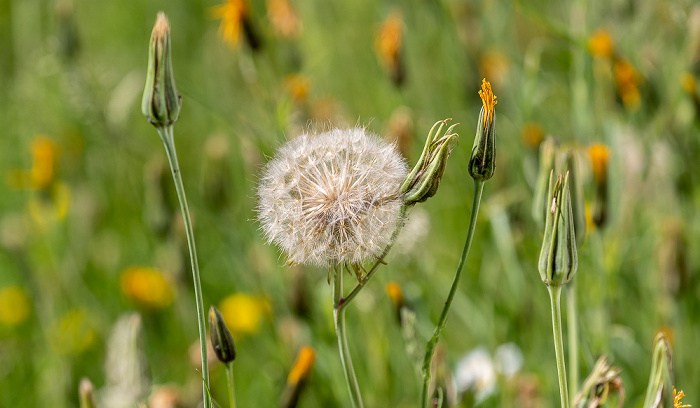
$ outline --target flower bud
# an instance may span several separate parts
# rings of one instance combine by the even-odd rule
[[[151,124],[157,127],[170,126],[176,122],[179,116],[182,103],[175,84],[172,63],[170,41],[170,26],[164,13],[159,12],[151,36],[149,51],[149,58],[146,82],[142,102],[142,111]]]
[[[313,366],[315,358],[315,352],[311,347],[305,346],[300,349],[292,367],[288,375],[286,387],[279,402],[280,408],[292,408],[297,407],[300,396],[305,387]]]
[[[550,174],[548,205],[544,237],[539,260],[539,271],[543,282],[548,286],[563,286],[572,279],[576,272],[578,264],[577,253],[571,197],[569,189],[569,173],[559,176],[555,185],[553,181],[553,170]]]
[[[592,219],[596,227],[600,228],[604,226],[607,220],[608,214],[608,166],[611,154],[609,148],[603,144],[596,143],[589,148],[589,154],[591,162],[594,182],[595,186],[595,198],[593,210]]]
[[[655,336],[651,370],[645,398],[644,407],[674,407],[674,397],[672,392],[674,380],[673,363],[673,353],[668,339],[662,331]]]
[[[583,383],[582,388],[576,395],[572,403],[573,406],[577,408],[602,407],[612,403],[609,400],[613,393],[617,393],[617,398],[618,404],[612,406],[621,406],[625,398],[624,385],[622,379],[619,375],[622,370],[609,364],[605,355],[599,358],[590,374]]]
[[[545,219],[546,206],[544,202],[547,198],[548,192],[548,180],[551,172],[555,164],[555,158],[558,147],[558,143],[556,139],[552,137],[548,137],[540,144],[539,161],[539,170],[534,193],[532,213],[533,218],[541,228]]]
[[[219,361],[226,364],[233,362],[236,356],[234,340],[224,321],[223,317],[218,309],[213,305],[210,307],[209,314],[210,338],[212,346]]]
[[[450,126],[446,131],[442,137],[438,137],[449,118],[445,120],[436,122],[431,129],[428,136],[422,153],[417,163],[405,179],[400,189],[400,194],[404,196],[404,201],[406,205],[410,205],[425,201],[436,193],[443,175],[447,160],[453,147],[450,142],[458,138],[458,134],[451,132],[457,124]]]
[[[496,154],[495,141],[495,105],[497,104],[496,97],[492,92],[490,83],[483,79],[479,94],[482,100],[483,106],[480,113],[473,147],[471,157],[469,163],[469,173],[475,181],[486,181],[492,177],[495,170],[495,158]]]

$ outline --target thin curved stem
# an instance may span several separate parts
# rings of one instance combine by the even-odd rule
[[[229,395],[230,408],[236,408],[235,397],[234,379],[233,370],[233,364],[231,363],[226,364],[227,379]]]
[[[552,315],[553,333],[559,383],[562,408],[569,408],[569,400],[566,375],[566,371],[562,337],[561,312],[560,300],[561,296],[561,286],[548,286],[549,295],[550,295]]]
[[[201,283],[194,236],[186,195],[179,167],[174,141],[172,125],[163,127],[156,127],[165,147],[181,209],[185,227],[190,256],[196,303],[200,346],[201,350],[202,370],[202,376],[204,380],[203,389],[203,395],[204,407],[210,407],[211,403],[208,392],[209,384],[209,377],[206,340],[205,315],[203,303]]]
[[[431,366],[435,348],[439,339],[441,332],[446,324],[448,313],[457,290],[464,265],[468,256],[471,244],[473,239],[484,183],[483,181],[475,181],[474,188],[474,192],[470,220],[467,236],[452,284],[450,291],[446,300],[441,314],[432,337],[427,344],[422,370],[423,381],[421,407],[427,408],[429,405],[430,397],[429,392],[431,377]]]
[[[340,299],[340,303],[337,307],[342,313],[346,308],[364,288],[376,273],[381,264],[385,264],[384,259],[393,246],[398,235],[404,226],[404,222],[403,220],[408,210],[409,206],[402,206],[400,210],[399,217],[400,222],[397,225],[388,244],[383,251],[371,269],[350,293],[347,297]]]
[[[344,309],[341,308],[342,288],[343,270],[339,267],[335,267],[333,272],[333,289],[334,317],[335,327],[341,361],[344,371],[346,382],[351,399],[354,408],[363,408],[363,404],[360,391],[348,346],[346,334],[345,319]]]

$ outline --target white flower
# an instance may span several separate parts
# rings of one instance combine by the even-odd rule
[[[259,201],[258,216],[267,239],[281,247],[291,263],[311,264],[323,267],[344,263],[359,264],[365,259],[379,257],[390,241],[396,227],[401,222],[400,211],[403,201],[398,191],[408,171],[407,165],[394,147],[362,128],[336,129],[316,135],[304,134],[282,146],[263,171],[258,190]]]
[[[478,403],[495,393],[497,376],[493,361],[488,351],[483,346],[475,349],[461,359],[457,364],[454,374],[456,386],[459,393],[463,393],[469,391],[474,392],[476,403]]]

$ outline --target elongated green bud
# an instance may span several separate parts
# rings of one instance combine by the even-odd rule
[[[212,305],[209,311],[210,341],[217,357],[221,362],[227,364],[233,362],[236,357],[235,344],[231,334],[226,325],[222,315],[216,307]]]
[[[666,408],[674,407],[673,385],[674,381],[673,358],[673,353],[668,339],[663,332],[658,332],[654,341],[654,345],[652,365],[643,408],[661,407]]]
[[[457,124],[450,126],[442,136],[439,136],[443,128],[450,119],[435,122],[429,133],[422,153],[417,163],[405,179],[400,189],[400,193],[404,196],[405,205],[411,205],[419,202],[423,202],[436,194],[445,169],[447,160],[453,147],[452,140],[458,139],[458,134],[451,132]]]
[[[142,111],[151,124],[157,127],[169,126],[175,123],[179,116],[182,102],[175,83],[172,64],[170,40],[170,26],[164,13],[159,12],[152,33],[150,41],[148,66],[146,82],[142,102]]]
[[[495,170],[496,149],[495,146],[495,105],[497,104],[496,97],[492,92],[490,83],[483,79],[479,94],[482,100],[483,105],[480,113],[473,147],[469,165],[469,172],[472,178],[476,181],[484,181],[488,180],[492,177]]]
[[[550,177],[545,229],[544,237],[539,260],[539,271],[543,282],[548,286],[563,286],[572,279],[576,272],[578,264],[576,243],[573,214],[571,202],[571,195],[569,189],[569,173],[559,176],[554,184],[552,170]]]

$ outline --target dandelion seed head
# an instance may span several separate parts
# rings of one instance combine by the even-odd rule
[[[290,263],[312,264],[323,267],[345,263],[358,264],[369,258],[379,257],[390,240],[397,223],[401,222],[400,209],[403,203],[398,191],[408,171],[407,165],[395,148],[363,128],[335,129],[318,134],[305,133],[282,146],[263,171],[258,189],[258,217],[268,241],[276,244],[285,252]]]

